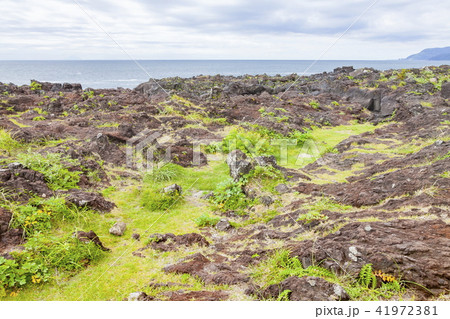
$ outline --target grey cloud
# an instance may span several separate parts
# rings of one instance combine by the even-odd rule
[[[374,0],[258,0],[217,0],[213,1],[199,0],[95,0],[77,0],[117,41],[144,53],[157,48],[160,55],[171,54],[174,48],[181,48],[189,52],[204,49],[211,53],[222,52],[222,40],[235,51],[235,56],[239,57],[241,51],[252,50],[256,52],[268,42],[277,45],[288,43],[293,49],[296,41],[316,41],[322,43],[344,32],[369,5],[374,4]],[[111,40],[70,0],[40,0],[38,5],[34,0],[2,0],[3,21],[0,25],[0,45],[8,47],[8,51],[20,50],[19,43],[36,43],[36,39],[49,42],[47,46],[65,50],[70,54],[75,42],[80,42],[86,47],[100,48],[105,45],[105,55],[110,55]],[[443,39],[450,28],[450,3],[446,1],[430,0],[426,1],[412,0],[380,0],[356,22],[342,40],[357,43],[369,42],[395,50],[393,44],[407,42],[419,47],[423,40]],[[0,58],[9,58],[4,51],[0,51]],[[314,45],[308,43],[309,47],[314,51]],[[306,43],[299,43],[298,46],[305,47]]]

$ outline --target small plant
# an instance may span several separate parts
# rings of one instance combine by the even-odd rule
[[[309,105],[314,109],[318,109],[320,107],[320,103],[318,102],[319,101],[313,100],[309,102]]]
[[[18,149],[22,146],[19,142],[12,138],[11,134],[7,131],[0,129],[0,155],[6,155],[10,156],[13,151]]]
[[[372,264],[365,264],[361,269],[358,277],[358,281],[362,287],[375,289],[377,284],[376,276],[373,273],[373,271]]]
[[[447,171],[439,175],[440,177],[445,178],[450,178],[450,171]]]
[[[38,91],[42,90],[42,85],[40,83],[33,81],[32,81],[30,85],[30,89],[33,91]]]
[[[288,137],[293,139],[296,140],[296,143],[299,147],[304,145],[304,143],[312,138],[310,131],[301,132],[296,130],[292,132],[291,132]]]
[[[221,152],[222,148],[222,143],[218,142],[214,143],[214,142],[204,146],[204,149],[205,153],[210,154],[214,154],[220,152]]]
[[[83,100],[87,100],[94,97],[95,96],[95,92],[91,90],[87,91],[85,91],[82,95]]]
[[[253,205],[253,201],[249,199],[245,195],[242,190],[243,185],[245,185],[246,181],[242,179],[238,182],[228,181],[220,183],[217,187],[210,199],[212,203],[216,204],[216,208],[222,211],[231,211],[242,212],[246,208]]]
[[[340,105],[339,102],[335,101],[332,101],[331,104],[335,106],[339,106]]]
[[[84,243],[69,235],[62,238],[47,236],[37,233],[24,244],[24,250],[20,252],[12,252],[14,260],[10,260],[0,257],[0,297],[5,296],[7,292],[20,288],[24,286],[33,284],[37,285],[49,281],[52,277],[53,273],[60,275],[64,272],[70,274],[83,268],[90,263],[100,259],[104,254],[100,248],[92,242]]]
[[[46,118],[42,116],[38,116],[36,117],[35,117],[31,120],[36,121],[44,121]]]
[[[214,217],[207,214],[204,214],[202,215],[196,219],[195,220],[197,227],[214,227],[220,220],[220,218],[218,217]]]

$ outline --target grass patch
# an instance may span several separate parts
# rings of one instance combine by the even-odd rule
[[[48,153],[45,155],[29,151],[26,153],[17,154],[18,161],[26,167],[39,172],[44,175],[49,186],[53,190],[67,190],[79,187],[77,185],[80,180],[81,171],[72,171],[67,168],[79,165],[78,161],[64,155],[57,153]]]
[[[214,227],[220,220],[220,218],[218,217],[212,216],[208,214],[203,214],[195,220],[196,225],[199,227]]]
[[[120,123],[111,122],[107,122],[96,126],[98,128],[115,128],[119,127]]]

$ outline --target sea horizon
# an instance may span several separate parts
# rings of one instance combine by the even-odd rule
[[[401,59],[393,60],[306,60],[230,59],[195,59],[141,60],[81,60],[0,60],[0,83],[12,83],[18,85],[27,85],[33,80],[56,83],[79,83],[85,88],[101,89],[118,88],[134,88],[141,83],[148,81],[150,78],[157,79],[172,77],[190,78],[195,76],[214,75],[235,76],[267,74],[271,76],[296,74],[301,76],[333,71],[336,67],[352,66],[356,69],[368,67],[382,71],[390,69],[409,68],[419,68],[427,66],[449,64],[450,61],[426,61]]]

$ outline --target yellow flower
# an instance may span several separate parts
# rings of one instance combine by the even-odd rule
[[[34,275],[32,277],[32,282],[36,284],[41,282],[41,278],[38,277],[40,276]]]

